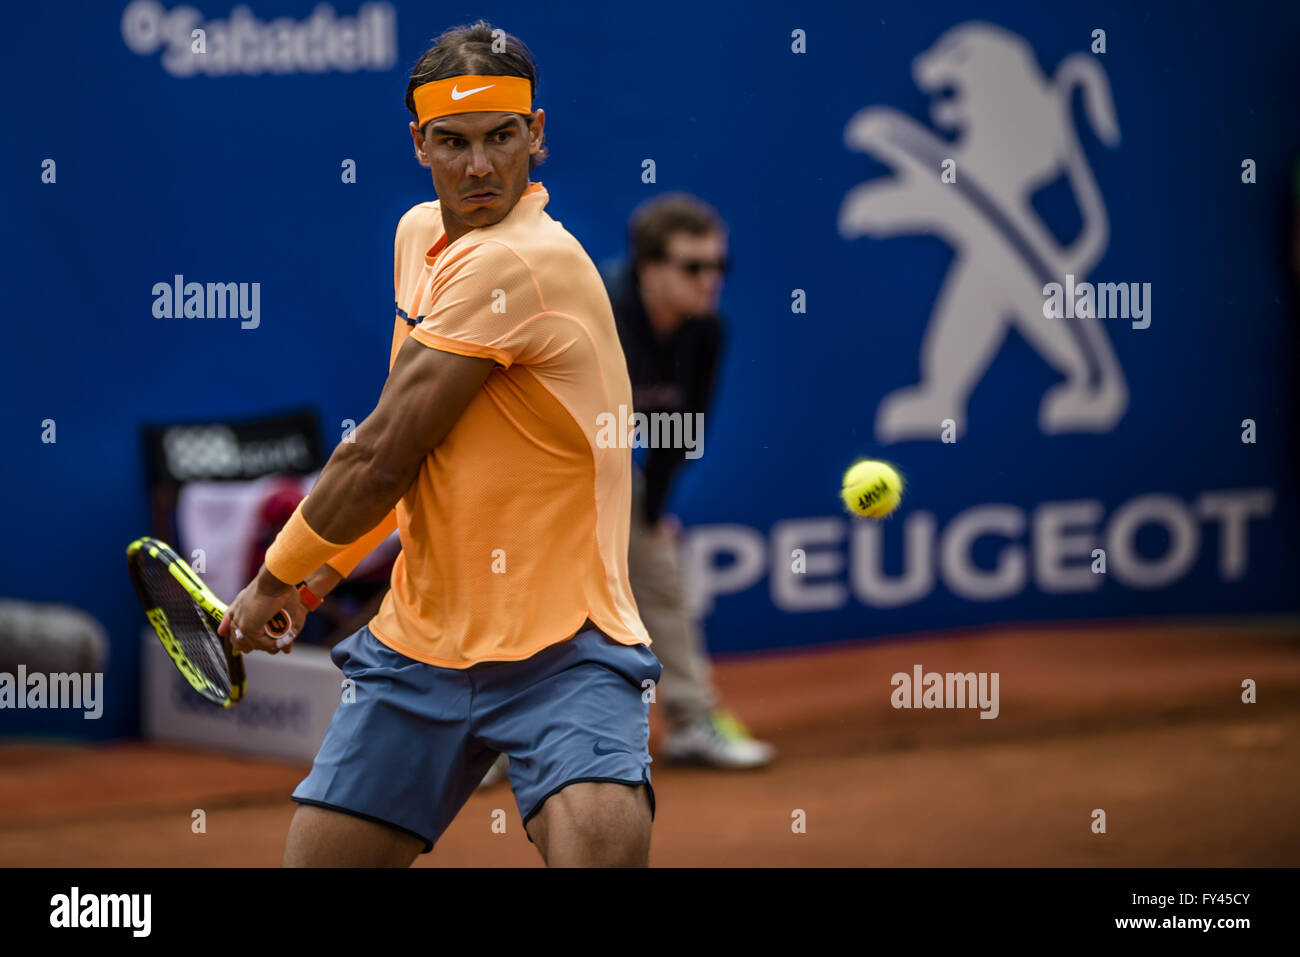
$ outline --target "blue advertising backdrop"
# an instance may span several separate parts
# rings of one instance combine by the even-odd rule
[[[136,733],[140,615],[128,584],[122,549],[149,525],[138,427],[146,422],[235,418],[306,406],[318,408],[327,449],[374,405],[388,366],[393,228],[407,207],[433,197],[428,174],[413,161],[403,100],[407,71],[438,31],[481,16],[524,38],[538,57],[551,158],[536,174],[551,193],[550,209],[600,263],[624,253],[626,216],[639,201],[665,190],[690,190],[716,205],[728,221],[735,266],[723,294],[730,341],[702,457],[683,472],[670,505],[689,527],[692,575],[715,651],[784,647],[997,621],[1296,611],[1294,388],[1297,307],[1287,253],[1297,153],[1300,8],[1086,2],[780,3],[464,4],[196,0],[195,6],[135,1],[14,5],[4,72],[5,149],[0,154],[7,291],[0,373],[8,547],[0,595],[81,605],[107,625],[113,640],[105,719],[6,713],[4,723],[106,737]],[[156,318],[153,287],[180,274],[189,282],[260,282],[260,320]],[[882,525],[850,520],[837,499],[841,471],[862,454],[898,462],[910,481],[903,509]],[[1100,296],[1120,317],[1047,318],[1044,284],[1129,283],[1140,299]],[[204,29],[205,55],[191,53],[192,30]]]

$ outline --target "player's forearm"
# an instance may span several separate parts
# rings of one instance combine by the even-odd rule
[[[266,567],[280,582],[300,582],[380,523],[412,485],[430,451],[440,444],[483,386],[495,365],[490,357],[466,357],[429,348],[409,337],[399,352],[374,412],[334,452],[309,496],[291,518],[267,552]]]
[[[319,598],[324,598],[337,586],[344,576],[329,565],[325,564],[309,577],[306,582],[308,589]]]
[[[391,442],[369,443],[360,440],[341,444],[331,457],[310,494],[299,507],[268,550],[258,585],[276,589],[302,581],[319,570],[321,566],[371,530],[388,515],[418,473],[418,460],[412,455],[406,465],[384,451],[400,446]],[[358,433],[383,436],[383,429],[366,430],[364,422]]]
[[[303,516],[314,531],[328,541],[350,544],[368,533],[387,517],[414,479],[417,470],[403,466],[383,467],[387,458],[382,450],[359,440],[338,445],[303,506]]]

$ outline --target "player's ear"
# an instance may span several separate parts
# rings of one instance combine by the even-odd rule
[[[534,155],[540,152],[543,146],[544,138],[545,112],[541,109],[537,109],[531,114],[529,122],[529,155]]]
[[[410,121],[409,127],[414,144],[417,160],[421,166],[430,167],[430,162],[425,149],[425,139],[418,125],[414,121]]]

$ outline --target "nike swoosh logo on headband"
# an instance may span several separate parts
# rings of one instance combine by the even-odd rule
[[[450,95],[453,101],[459,100],[472,94],[491,88],[496,84],[490,84],[482,87],[461,92],[457,90],[456,84],[454,85]]]

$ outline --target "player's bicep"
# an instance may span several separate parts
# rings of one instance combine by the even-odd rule
[[[400,348],[375,410],[357,430],[357,438],[367,446],[374,468],[398,477],[412,479],[424,457],[446,437],[487,380],[495,364],[492,359],[459,355],[428,347],[409,338]]]

